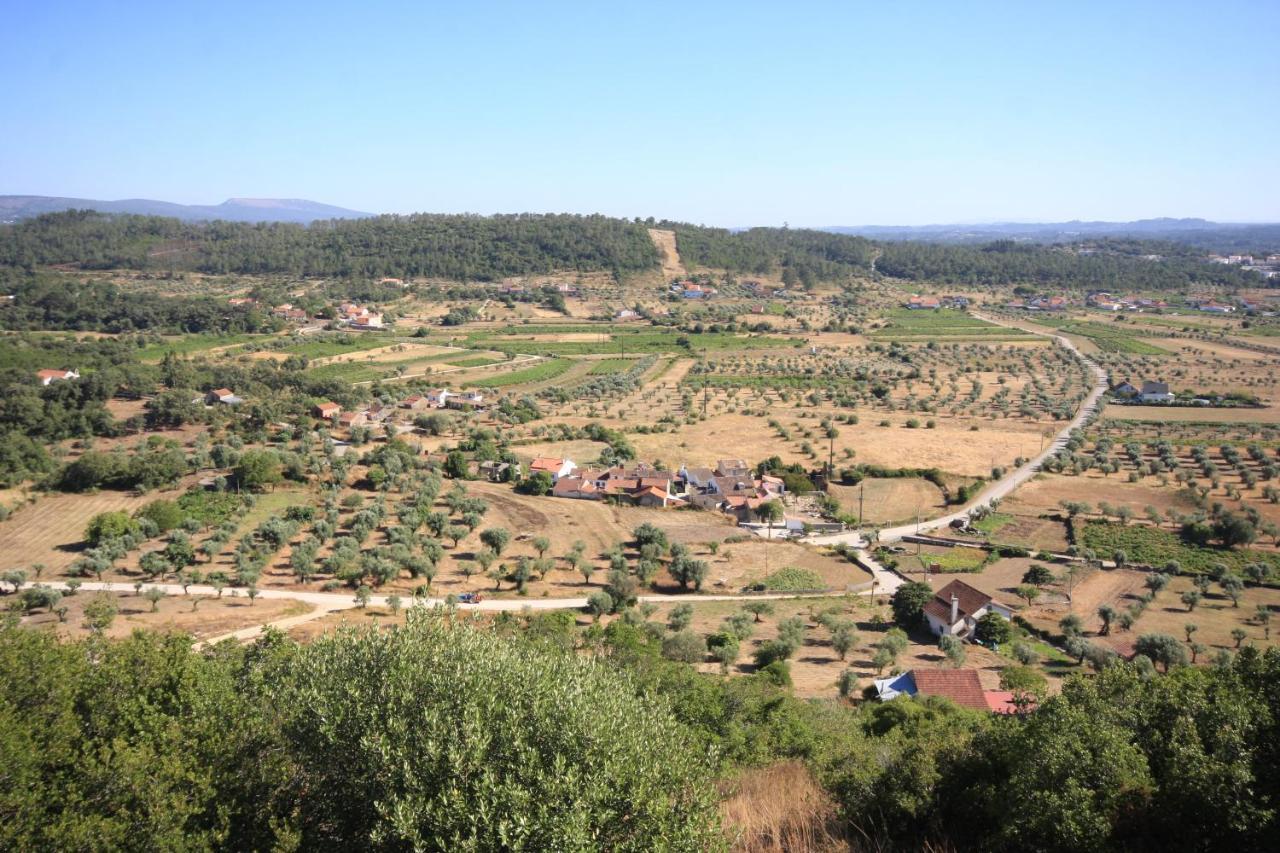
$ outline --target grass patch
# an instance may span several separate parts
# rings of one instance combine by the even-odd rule
[[[164,340],[163,342],[146,345],[138,350],[138,359],[145,362],[158,361],[167,353],[172,352],[178,355],[190,355],[217,348],[242,344],[270,338],[270,335],[239,334],[235,335],[191,334]]]
[[[796,592],[826,589],[826,585],[822,579],[816,572],[806,569],[795,567],[787,567],[773,572],[760,583],[766,590],[780,592]]]
[[[898,308],[886,313],[887,325],[869,333],[870,338],[902,341],[967,338],[1016,340],[1031,337],[1030,333],[993,324],[960,311],[950,309],[936,310],[914,310]]]
[[[987,534],[993,534],[1014,521],[1015,519],[1012,514],[1004,513],[991,513],[981,519],[971,522],[972,527]]]
[[[451,358],[444,360],[444,364],[456,367],[467,367],[484,366],[499,363],[507,359],[497,357],[482,355],[477,356],[468,356]]]
[[[978,549],[964,548],[955,548],[943,553],[923,553],[917,556],[907,556],[903,559],[918,561],[921,570],[938,571],[950,573],[973,573],[982,572],[990,558],[987,552]]]
[[[195,488],[185,493],[177,499],[177,504],[186,515],[195,518],[207,527],[221,524],[236,513],[244,500],[238,493],[209,491],[202,488]]]
[[[1222,563],[1238,573],[1249,563],[1261,562],[1270,564],[1274,569],[1280,569],[1280,556],[1250,549],[1203,548],[1187,544],[1175,532],[1146,525],[1122,525],[1104,522],[1091,521],[1084,524],[1077,537],[1081,547],[1094,550],[1101,559],[1110,559],[1116,550],[1123,550],[1129,563],[1160,567],[1174,559],[1181,565],[1183,573],[1196,574],[1208,572],[1215,563]]]

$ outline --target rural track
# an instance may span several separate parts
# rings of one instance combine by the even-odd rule
[[[1083,426],[1098,409],[1100,402],[1108,387],[1107,374],[1099,365],[1079,350],[1073,342],[1063,335],[1032,332],[1055,341],[1082,361],[1095,375],[1095,383],[1075,416],[1038,455],[988,485],[973,499],[957,510],[942,516],[916,523],[880,529],[877,541],[883,543],[899,541],[904,536],[946,528],[954,521],[968,516],[977,506],[989,504],[993,499],[1003,499],[1038,474],[1043,463],[1066,445],[1072,431]],[[862,529],[831,535],[810,537],[802,541],[814,544],[832,545],[842,543],[864,548],[867,541]],[[1008,328],[1021,328],[1013,324],[974,313],[974,317]]]
[[[352,595],[267,588],[258,590],[259,598],[296,600],[313,605],[313,610],[309,613],[283,617],[262,625],[249,627],[199,641],[198,648],[228,639],[246,641],[257,637],[268,627],[287,628],[343,610],[357,609],[359,605]],[[585,596],[566,598],[511,599],[488,599],[472,604],[457,603],[457,609],[484,612],[585,609],[589,600]],[[840,592],[812,593],[708,594],[663,594],[640,596],[639,603],[660,603],[777,600],[830,597]],[[174,597],[189,595],[216,597],[218,592],[209,585],[191,584],[185,591],[181,584],[159,583],[144,585],[144,589],[155,587]],[[114,592],[136,594],[135,583],[113,582],[85,582],[78,589],[82,592]],[[445,606],[445,599],[437,597],[419,599],[408,596],[400,596],[407,606],[422,605],[428,607]],[[368,602],[368,606],[387,607],[388,595],[373,595]],[[222,593],[228,596],[244,596],[243,589],[228,587]],[[49,582],[42,584],[65,592],[66,582]],[[875,589],[877,594],[891,591],[879,583]],[[24,588],[36,586],[38,582],[23,583]]]

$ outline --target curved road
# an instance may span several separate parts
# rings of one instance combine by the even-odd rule
[[[984,488],[979,495],[961,508],[947,515],[919,522],[880,530],[878,539],[881,543],[899,541],[903,536],[946,528],[955,520],[968,515],[974,509],[995,499],[1003,499],[1038,473],[1043,462],[1065,446],[1073,430],[1082,426],[1098,408],[1100,400],[1108,388],[1106,372],[1096,363],[1085,355],[1065,336],[1034,332],[1054,340],[1088,366],[1095,376],[1095,384],[1074,418],[1058,433],[1050,444],[1035,457]],[[850,544],[861,547],[867,544],[862,531],[857,530],[836,534],[810,537],[802,541],[816,544]],[[974,314],[987,322],[1012,328],[1017,325]]]

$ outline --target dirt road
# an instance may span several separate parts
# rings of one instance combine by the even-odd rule
[[[659,229],[648,229],[649,235],[662,256],[661,266],[665,282],[669,282],[675,279],[687,277],[687,272],[682,263],[678,251],[675,231]]]

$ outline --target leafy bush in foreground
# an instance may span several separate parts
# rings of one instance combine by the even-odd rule
[[[706,749],[700,750],[662,701],[639,698],[627,679],[604,664],[414,612],[408,627],[393,631],[344,631],[302,648],[275,636],[247,650],[224,646],[207,655],[194,654],[188,636],[137,634],[125,641],[60,644],[47,634],[0,627],[0,728],[0,849],[203,849],[560,850],[703,850],[720,845]]]

